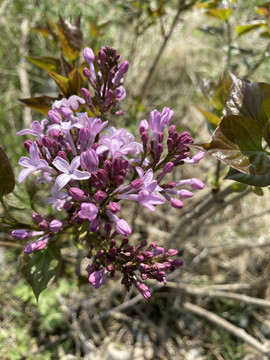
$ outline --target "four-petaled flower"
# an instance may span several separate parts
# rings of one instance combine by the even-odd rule
[[[30,174],[36,171],[41,170],[49,172],[49,167],[47,161],[40,158],[37,145],[36,142],[33,142],[29,150],[30,159],[26,157],[21,157],[18,163],[22,166],[26,168],[21,171],[18,178],[19,182],[23,182],[29,174]]]
[[[57,177],[55,184],[55,185],[60,191],[71,179],[76,180],[85,180],[89,179],[91,175],[90,173],[86,171],[81,171],[77,169],[80,165],[80,157],[78,156],[73,159],[70,164],[65,160],[61,157],[57,156],[53,162],[53,164],[58,170],[62,172],[62,174]]]

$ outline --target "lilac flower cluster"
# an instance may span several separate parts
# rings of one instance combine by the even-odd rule
[[[19,164],[24,167],[19,176],[19,182],[24,181],[31,173],[38,172],[37,185],[44,183],[50,187],[51,195],[45,199],[45,204],[51,205],[55,211],[62,211],[59,216],[65,220],[48,220],[39,214],[31,214],[40,231],[14,230],[11,235],[20,239],[39,237],[36,241],[30,242],[25,249],[26,255],[45,248],[57,233],[60,234],[75,226],[80,233],[88,232],[82,241],[87,248],[87,257],[92,260],[86,269],[89,275],[89,282],[97,288],[104,284],[108,277],[114,277],[116,272],[122,273],[122,284],[129,290],[133,283],[146,299],[150,297],[150,291],[143,281],[148,278],[157,280],[166,284],[166,273],[182,265],[182,260],[171,258],[177,255],[177,250],[171,249],[167,251],[155,243],[149,245],[144,241],[136,247],[129,244],[129,235],[133,232],[126,219],[121,217],[121,201],[134,201],[154,212],[157,206],[167,201],[175,208],[182,208],[183,204],[181,200],[193,196],[193,192],[185,188],[202,189],[205,185],[196,178],[181,180],[177,182],[168,181],[164,178],[177,167],[186,163],[195,164],[204,156],[203,151],[190,158],[190,146],[194,141],[187,132],[179,133],[172,123],[173,111],[165,107],[161,113],[155,110],[150,113],[149,120],[142,120],[139,126],[141,142],[136,142],[133,134],[122,128],[118,130],[107,124],[106,113],[122,114],[118,109],[119,103],[124,97],[123,77],[129,66],[127,60],[119,64],[121,57],[114,48],[104,47],[99,51],[97,62],[91,48],[84,49],[84,57],[89,66],[84,69],[84,75],[94,93],[93,99],[88,89],[82,89],[82,98],[76,95],[55,102],[48,114],[49,119],[33,122],[29,128],[18,132],[19,135],[33,135],[35,140],[26,140],[24,144],[30,157],[21,157]],[[86,111],[80,112],[83,107]],[[90,111],[94,116],[90,117]]]

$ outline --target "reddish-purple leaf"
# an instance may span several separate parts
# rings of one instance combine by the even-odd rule
[[[226,105],[226,116],[235,115],[239,115],[249,117],[256,120],[260,124],[260,117],[261,107],[263,99],[261,91],[258,83],[238,78],[234,74],[230,73],[233,83],[229,93],[228,99]]]
[[[15,182],[13,170],[11,166],[10,162],[3,148],[0,145],[0,198],[12,192],[15,186]]]
[[[33,110],[34,110],[45,115],[48,115],[48,111],[51,110],[52,103],[56,100],[59,100],[59,98],[55,98],[47,96],[48,95],[45,95],[37,97],[22,99],[17,99],[17,101],[21,104],[30,108]]]

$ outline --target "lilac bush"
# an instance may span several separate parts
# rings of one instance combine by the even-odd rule
[[[107,118],[109,114],[124,115],[118,105],[125,97],[123,79],[130,65],[127,61],[121,62],[121,56],[114,48],[102,47],[96,59],[92,49],[85,48],[83,54],[88,66],[84,68],[83,73],[89,84],[89,89],[81,88],[81,97],[75,95],[54,102],[48,114],[48,119],[33,122],[30,129],[21,130],[17,135],[31,135],[31,140],[26,140],[24,145],[30,157],[21,157],[19,163],[23,168],[19,175],[19,182],[23,182],[30,174],[37,172],[37,186],[47,185],[51,192],[44,201],[46,205],[52,206],[55,215],[53,220],[37,213],[32,213],[32,219],[37,225],[37,231],[29,231],[25,229],[17,229],[12,232],[12,236],[19,239],[31,239],[23,251],[28,255],[41,251],[45,252],[51,242],[60,241],[61,235],[75,229],[76,233],[86,234],[82,240],[89,263],[86,269],[90,283],[96,288],[102,287],[108,277],[112,278],[117,274],[122,275],[122,283],[128,291],[134,284],[145,298],[151,297],[149,288],[143,283],[147,279],[153,279],[166,284],[166,273],[173,271],[182,265],[183,261],[177,257],[178,251],[174,249],[167,250],[155,243],[148,244],[145,240],[136,245],[132,245],[129,240],[132,230],[121,209],[123,203],[129,201],[140,204],[151,212],[155,212],[156,207],[168,201],[173,208],[181,209],[183,205],[182,200],[193,196],[192,190],[203,189],[204,185],[198,178],[181,179],[177,182],[170,181],[168,177],[178,166],[198,163],[205,153],[201,151],[194,156],[190,157],[190,147],[194,141],[188,132],[179,133],[172,121],[174,112],[166,107],[160,112],[154,109],[149,116],[149,122],[145,119],[140,122],[137,134],[133,134],[123,128],[117,129],[109,124]],[[140,142],[135,141],[135,136],[140,136]]]

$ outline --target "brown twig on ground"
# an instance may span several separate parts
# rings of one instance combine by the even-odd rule
[[[194,314],[198,315],[228,331],[234,335],[250,345],[256,349],[261,352],[269,358],[270,358],[270,349],[250,335],[244,330],[234,325],[215,314],[211,312],[189,302],[184,302],[183,305],[184,309]]]
[[[252,297],[244,294],[240,294],[232,292],[220,291],[214,289],[210,287],[206,288],[181,284],[174,282],[168,282],[166,286],[182,291],[190,295],[201,296],[205,296],[213,298],[224,298],[237,301],[256,306],[266,308],[270,308],[270,301],[264,299]]]

